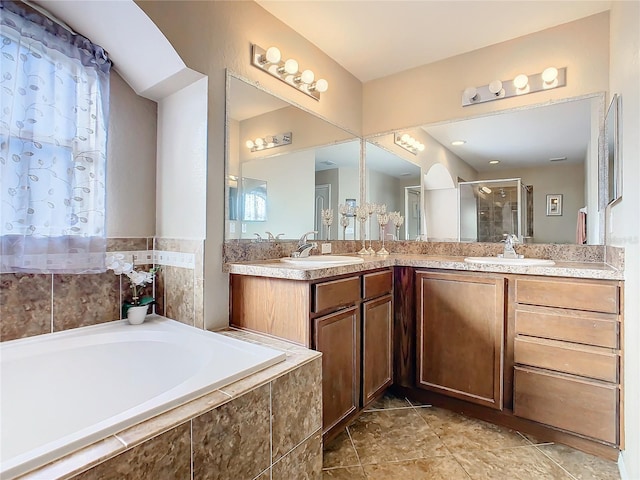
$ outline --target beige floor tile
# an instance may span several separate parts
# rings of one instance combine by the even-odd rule
[[[435,433],[447,447],[453,453],[475,450],[491,450],[532,445],[525,438],[515,431],[465,416],[443,409],[433,407],[418,409],[418,413],[423,417]]]
[[[612,461],[606,460],[574,449],[563,445],[556,444],[537,446],[541,451],[559,464],[571,474],[579,480],[620,480],[620,474],[616,463]]]
[[[367,480],[391,480],[395,479],[402,480],[464,480],[470,478],[453,456],[447,456],[445,457],[436,457],[428,459],[421,459],[399,462],[377,464],[364,466],[364,468]]]
[[[345,428],[338,436],[326,445],[325,445],[323,453],[323,468],[343,467],[360,465],[357,455]]]
[[[353,442],[360,460],[363,465],[367,464],[448,455],[450,452],[422,419],[414,409],[390,409],[369,412],[365,412],[348,427]]]
[[[389,392],[386,392],[384,395],[365,408],[365,411],[378,410],[382,409],[403,408],[409,408],[412,406],[406,398],[397,397]]]
[[[355,467],[337,468],[333,469],[323,470],[322,475],[322,480],[367,480],[363,470],[361,466]]]
[[[555,463],[540,452],[535,446],[487,451],[478,450],[454,454],[455,456],[472,480],[573,480],[571,476]]]

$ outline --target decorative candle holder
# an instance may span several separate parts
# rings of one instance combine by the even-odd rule
[[[340,224],[343,228],[343,240],[346,240],[346,230],[350,224],[350,217],[354,217],[355,213],[353,206],[349,205],[341,204],[339,206],[339,212],[341,216]],[[355,240],[355,235],[354,238]]]
[[[394,225],[395,227],[395,238],[398,242],[400,240],[399,235],[401,226],[403,225],[404,221],[404,216],[401,215],[399,211],[397,212],[392,212],[392,214],[390,214],[390,219]]]
[[[385,248],[385,241],[384,230],[389,221],[389,215],[385,213],[378,213],[377,216],[378,223],[380,227],[380,235],[382,239],[382,246],[380,250],[375,255],[388,255],[389,253]]]
[[[322,221],[325,226],[326,226],[327,230],[326,240],[329,241],[330,239],[330,233],[331,229],[330,228],[333,222],[333,210],[331,209],[322,209],[321,211]]]
[[[367,211],[369,222],[369,243],[368,252],[372,255],[376,253],[372,247],[372,222],[371,218],[374,212],[375,214],[378,207],[379,206],[374,203],[367,203],[366,202],[365,207]]]
[[[356,217],[360,224],[360,230],[362,242],[362,247],[358,254],[361,255],[369,255],[371,254],[365,245],[366,237],[365,228],[365,224],[367,220],[368,216],[368,207],[365,205],[361,206],[357,206],[355,210]]]

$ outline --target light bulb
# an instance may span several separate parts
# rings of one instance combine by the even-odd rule
[[[252,148],[255,146],[254,142],[251,140],[247,140],[245,144],[247,148],[251,149]]]
[[[550,84],[554,82],[557,79],[558,75],[558,70],[554,67],[547,67],[542,73],[542,78],[545,83]]]
[[[328,84],[327,80],[323,79],[319,79],[314,85],[315,85],[315,90],[321,93],[326,92],[328,89]]]
[[[409,139],[410,141],[410,136],[407,134],[403,134],[400,139],[403,143],[408,143]]]
[[[528,83],[528,79],[527,75],[522,74],[518,74],[513,81],[514,85],[516,88],[521,90],[525,88],[526,87]]]
[[[425,145],[421,143],[418,143],[417,148],[417,150],[421,152],[425,150]]]
[[[300,76],[301,81],[306,84],[310,84],[313,83],[315,76],[313,72],[313,71],[306,69],[308,70],[304,70]]]
[[[279,63],[281,59],[281,54],[280,50],[276,47],[269,47],[266,51],[265,55],[264,56],[265,60],[270,63],[275,64]]]
[[[258,137],[258,138],[255,139],[255,145],[259,147],[263,146],[264,144],[265,143],[263,138]]]
[[[294,74],[298,72],[298,63],[295,59],[289,59],[285,62],[284,67],[284,71],[289,74]]]
[[[498,80],[493,80],[489,85],[489,91],[493,94],[497,96],[501,94],[502,90],[502,81]]]
[[[463,95],[467,100],[468,101],[473,101],[478,99],[477,87],[467,87],[464,91]]]

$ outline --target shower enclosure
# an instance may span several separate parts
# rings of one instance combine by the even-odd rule
[[[510,179],[500,179],[469,182],[459,182],[459,240],[463,242],[498,242],[504,239],[509,234],[516,234],[520,242],[527,243],[533,238],[533,187],[523,185],[520,177]]]

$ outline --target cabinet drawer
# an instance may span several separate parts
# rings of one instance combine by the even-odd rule
[[[515,282],[515,299],[517,303],[582,310],[616,314],[619,312],[618,293],[618,287],[616,283],[579,280],[549,280],[527,279],[517,278]]]
[[[514,361],[519,364],[548,369],[597,379],[610,382],[617,382],[618,376],[618,356],[611,349],[529,337],[518,336],[515,340]]]
[[[386,270],[387,271],[376,272],[363,275],[363,298],[368,299],[377,297],[392,292],[393,276],[392,271]]]
[[[313,307],[313,312],[316,313],[335,309],[353,304],[359,301],[360,297],[360,277],[354,277],[321,283],[314,285]]]
[[[614,444],[617,443],[617,423],[618,391],[615,385],[547,372],[524,368],[516,367],[514,383],[514,414],[518,416]]]
[[[522,334],[531,336],[540,337],[611,348],[618,348],[618,336],[619,328],[618,321],[615,315],[557,309],[552,308],[517,305],[515,312],[515,334]]]

